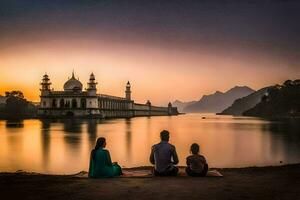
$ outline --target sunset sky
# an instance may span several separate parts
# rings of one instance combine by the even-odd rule
[[[65,81],[70,77],[73,69],[85,87],[91,72],[95,74],[98,83],[98,92],[112,95],[123,96],[127,80],[131,81],[134,101],[144,103],[149,98],[153,104],[162,105],[177,99],[186,101],[200,99],[203,94],[212,93],[217,90],[225,91],[236,85],[246,85],[254,89],[283,82],[284,80],[300,78],[300,1],[265,0],[250,0],[244,1],[178,0],[170,1],[160,0],[152,1],[138,0],[134,1],[120,0],[43,0],[0,0],[0,95],[9,90],[21,90],[29,100],[39,101],[39,83],[44,73],[47,72],[55,90],[61,90]]]

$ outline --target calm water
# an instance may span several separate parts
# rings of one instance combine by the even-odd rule
[[[88,169],[90,151],[94,146],[97,137],[103,136],[107,138],[107,147],[110,151],[113,161],[117,161],[123,166],[128,167],[149,165],[148,158],[152,144],[159,142],[159,132],[163,129],[169,130],[171,134],[170,142],[176,145],[181,165],[185,165],[185,158],[188,154],[190,144],[196,142],[200,144],[202,153],[206,156],[210,166],[217,167],[233,167],[273,165],[279,165],[281,160],[283,164],[300,162],[300,123],[296,121],[284,122],[272,122],[255,118],[219,116],[208,114],[194,114],[190,115],[155,117],[146,117],[127,119],[117,119],[105,121],[95,120],[27,120],[18,122],[0,121],[0,171],[11,171],[22,170],[56,174],[69,174]]]

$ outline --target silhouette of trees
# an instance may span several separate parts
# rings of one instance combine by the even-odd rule
[[[267,102],[268,100],[268,95],[263,95],[261,99],[261,102]]]
[[[8,97],[14,97],[22,99],[24,99],[24,96],[22,92],[20,91],[13,91],[9,92],[5,92],[5,96]]]
[[[286,80],[283,84],[283,86],[288,86],[292,85],[293,81],[291,80]]]
[[[243,114],[245,115],[265,117],[274,117],[278,118],[285,117],[291,117],[300,116],[300,80],[286,80],[282,86],[276,86],[269,90],[267,96],[263,96],[260,103],[258,103],[255,107],[250,109]]]
[[[5,106],[3,107],[0,115],[1,118],[11,119],[12,118],[17,119],[26,118],[30,118],[35,116],[37,111],[37,108],[31,103],[27,101],[24,97],[23,93],[20,91],[12,91],[10,92],[5,92],[5,95],[7,98]]]

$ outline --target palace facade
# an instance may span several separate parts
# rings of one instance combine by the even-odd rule
[[[129,82],[127,82],[124,97],[120,97],[97,93],[97,83],[94,74],[92,73],[87,84],[87,89],[83,91],[83,86],[79,79],[76,79],[73,72],[71,77],[65,83],[63,87],[63,91],[56,91],[50,88],[51,83],[48,75],[46,74],[43,76],[41,84],[40,105],[38,111],[38,115],[41,117],[88,117],[111,118],[143,116],[168,115],[178,115],[177,107],[172,107],[170,102],[167,107],[152,106],[150,100],[145,104],[136,103],[131,98],[131,86]]]

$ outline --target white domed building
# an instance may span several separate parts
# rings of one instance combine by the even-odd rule
[[[51,83],[48,75],[44,74],[41,84],[41,93],[40,97],[41,101],[38,111],[38,115],[41,117],[96,117],[102,118],[117,117],[130,117],[139,116],[162,115],[176,115],[178,114],[176,106],[174,107],[169,103],[167,107],[162,107],[152,106],[151,103],[141,104],[134,103],[134,102],[131,98],[131,86],[128,80],[125,89],[125,97],[119,97],[97,93],[97,84],[94,73],[92,73],[87,84],[87,89],[83,91],[83,85],[79,80],[75,78],[74,71],[71,77],[64,84],[63,91],[57,91],[50,88]]]
[[[68,80],[65,83],[63,89],[64,87],[64,91],[82,91],[82,87],[83,87],[82,83],[77,79],[75,78],[74,73],[72,73],[72,77]]]

